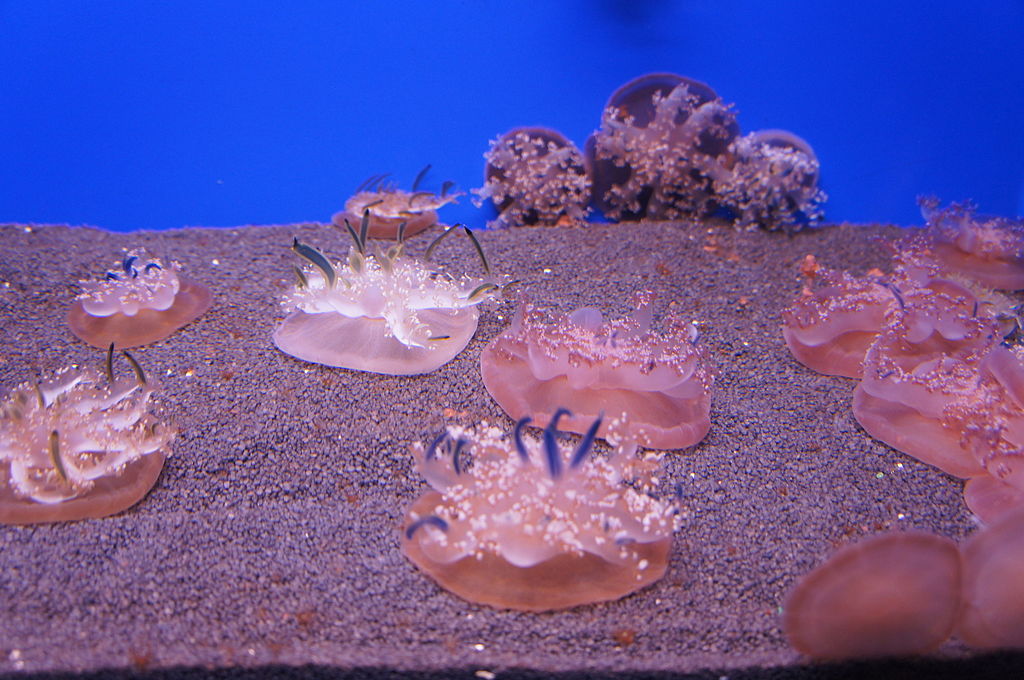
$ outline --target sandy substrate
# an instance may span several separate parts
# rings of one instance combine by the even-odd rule
[[[119,234],[86,228],[2,226],[0,232],[0,393],[73,362],[101,362],[102,354],[74,338],[63,321],[79,280],[101,274],[124,247],[140,246],[181,261],[188,275],[214,289],[214,307],[197,322],[134,355],[163,384],[159,409],[181,429],[161,478],[145,501],[118,517],[35,527],[0,526],[0,671],[321,666],[329,668],[490,671],[673,671],[772,677],[812,672],[786,642],[779,625],[780,604],[793,582],[838,546],[883,529],[918,528],[961,539],[976,527],[961,498],[962,483],[874,441],[857,426],[849,408],[854,381],[814,374],[791,358],[779,333],[779,313],[801,289],[796,263],[809,252],[825,265],[861,271],[887,262],[874,237],[896,235],[896,228],[841,226],[787,235],[669,224],[489,231],[479,236],[496,269],[522,281],[531,297],[571,308],[589,303],[622,314],[632,290],[656,290],[661,305],[674,300],[697,321],[717,377],[710,435],[694,449],[666,455],[666,479],[684,484],[686,521],[677,535],[668,575],[655,586],[621,601],[540,615],[499,611],[465,602],[437,587],[400,555],[396,533],[406,507],[427,487],[412,468],[409,443],[430,437],[446,422],[510,422],[484,390],[477,365],[482,347],[508,322],[509,303],[486,304],[475,339],[454,361],[427,377],[388,377],[304,363],[275,349],[269,336],[282,315],[278,297],[292,279],[292,236],[338,254],[349,245],[339,232],[322,224]],[[478,271],[469,242],[452,238],[439,249],[438,260]],[[954,641],[939,651],[941,663],[958,664],[967,651]],[[413,240],[419,250],[433,237],[428,233]]]

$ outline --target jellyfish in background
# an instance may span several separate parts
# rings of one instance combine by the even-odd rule
[[[415,178],[411,191],[404,191],[387,181],[388,174],[375,175],[367,179],[346,202],[343,210],[332,216],[332,223],[343,230],[348,225],[358,225],[365,215],[368,219],[368,238],[398,240],[400,227],[404,236],[411,236],[421,232],[436,224],[438,219],[437,210],[447,204],[456,202],[461,193],[451,191],[452,182],[444,182],[440,193],[418,190],[431,165],[426,165]]]
[[[821,208],[828,196],[818,187],[819,163],[813,150],[806,141],[789,132],[781,130],[761,130],[738,138],[729,146],[730,167],[719,165],[709,170],[714,178],[714,189],[720,203],[732,212],[736,226],[743,228],[761,227],[770,230],[795,231],[803,226],[816,224],[823,215]]]
[[[601,128],[589,138],[585,147],[585,156],[593,184],[594,203],[609,217],[617,220],[698,218],[709,214],[717,205],[713,178],[727,167],[730,146],[740,132],[733,110],[706,84],[674,74],[657,73],[642,76],[620,87],[609,99],[604,110]]]
[[[485,199],[492,199],[500,217],[487,226],[541,225],[545,226],[579,224],[585,222],[591,187],[581,152],[574,144],[557,131],[545,128],[517,128],[506,133],[492,143],[489,151],[484,156],[487,161],[484,186],[475,192],[480,197],[475,201],[478,205]]]
[[[741,136],[732,104],[726,104],[708,85],[676,74],[656,73],[639,77],[616,90],[605,106],[601,128],[589,138],[584,149],[587,166],[593,183],[593,201],[608,217],[618,220],[657,219],[698,219],[717,213],[728,213],[737,227],[794,230],[821,219],[821,205],[827,197],[818,187],[819,163],[808,142],[784,130],[764,130]]]

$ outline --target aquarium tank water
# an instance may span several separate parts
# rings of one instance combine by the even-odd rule
[[[404,187],[429,163],[424,185],[435,191],[447,180],[465,192],[481,186],[487,143],[515,126],[544,126],[558,130],[579,146],[599,125],[602,108],[614,88],[645,72],[673,72],[707,83],[734,106],[744,131],[783,127],[810,142],[820,160],[826,222],[920,224],[916,196],[930,193],[948,200],[974,200],[983,212],[1006,215],[1024,214],[1024,48],[1024,1],[982,0],[973,3],[867,0],[854,6],[798,0],[778,4],[743,0],[547,0],[336,3],[307,1],[278,3],[181,0],[175,3],[48,0],[3,0],[0,4],[0,221],[80,224],[118,230],[326,221],[365,178],[384,173]],[[465,197],[444,218],[480,227],[495,216]]]

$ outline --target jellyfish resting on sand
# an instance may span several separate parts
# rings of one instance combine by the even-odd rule
[[[181,268],[177,261],[165,266],[159,259],[150,257],[143,248],[128,252],[101,281],[81,281],[83,291],[71,306],[68,316],[69,327],[78,338],[95,347],[105,349],[112,343],[120,349],[146,345],[160,340],[199,317],[209,308],[213,296],[207,287],[177,276]]]
[[[599,309],[587,307],[565,314],[550,315],[528,303],[521,303],[509,328],[497,336],[481,353],[481,375],[489,393],[513,419],[529,416],[535,425],[545,427],[561,405],[569,406],[576,416],[568,418],[564,429],[582,433],[599,414],[606,414],[608,422],[624,416],[624,431],[642,446],[659,449],[688,448],[703,439],[709,430],[712,377],[705,365],[693,324],[671,313],[662,320],[663,330],[653,330],[652,294],[644,291],[635,297],[636,311],[627,318],[606,321]]]
[[[956,624],[960,600],[961,564],[958,546],[949,539],[921,532],[896,532],[872,537],[841,549],[802,579],[787,596],[784,607],[784,630],[792,645],[807,656],[831,660],[913,655],[932,651],[951,635]]]
[[[452,182],[444,182],[440,193],[419,190],[419,186],[431,166],[427,165],[417,176],[410,191],[401,190],[387,180],[388,174],[376,175],[367,179],[346,202],[343,210],[332,216],[332,221],[338,228],[346,229],[346,223],[357,226],[365,215],[368,219],[368,238],[397,240],[400,227],[404,224],[404,236],[412,236],[425,230],[438,223],[437,210],[447,204],[456,202],[461,192],[451,192]]]
[[[960,204],[954,203],[943,209],[939,209],[939,200],[934,197],[925,197],[918,200],[927,223],[926,236],[930,241],[932,255],[946,270],[969,278],[985,286],[1001,290],[1024,290],[1024,220],[995,216],[978,215],[971,203]]]
[[[132,369],[130,376],[114,377],[112,346],[108,354],[105,375],[96,370],[73,367],[59,372],[52,380],[18,386],[0,406],[0,523],[19,524],[66,521],[112,515],[137,503],[155,484],[168,451],[167,446],[176,433],[173,427],[160,422],[148,411],[149,400],[154,389],[135,360],[126,353]]]
[[[633,446],[618,446],[610,456],[596,455],[591,451],[600,421],[593,422],[574,449],[557,442],[556,433],[559,411],[538,440],[523,433],[527,418],[519,422],[511,436],[484,423],[473,429],[449,427],[428,446],[413,446],[417,467],[433,488],[412,504],[400,534],[401,550],[414,564],[448,590],[465,599],[495,607],[540,612],[621,598],[660,579],[665,571],[678,515],[674,503],[648,495],[656,483],[652,462],[636,458]]]
[[[272,336],[275,344],[280,350],[306,361],[364,371],[396,375],[411,375],[431,372],[454,358],[468,343],[477,329],[478,305],[500,290],[474,234],[468,228],[452,227],[435,240],[423,261],[406,255],[402,241],[382,252],[370,253],[366,239],[368,224],[364,217],[360,234],[351,229],[354,243],[344,264],[334,263],[317,250],[295,240],[293,249],[306,263],[296,270],[298,284],[285,295],[284,304],[288,314]],[[488,278],[455,277],[428,266],[427,260],[436,242],[457,230],[469,234],[480,255]]]
[[[983,648],[1024,648],[1024,585],[1021,578],[1021,566],[1024,562],[1024,507],[1019,507],[970,537],[962,547],[964,577],[963,582],[963,604],[957,629],[958,636],[972,646]]]

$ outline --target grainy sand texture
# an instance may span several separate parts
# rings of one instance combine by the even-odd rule
[[[685,521],[675,540],[669,571],[662,582],[620,601],[539,615],[495,610],[465,602],[441,589],[400,555],[396,533],[407,506],[427,487],[412,466],[409,443],[431,437],[446,423],[484,420],[512,426],[482,386],[478,364],[481,348],[509,322],[511,303],[486,303],[476,335],[462,355],[430,376],[383,376],[305,363],[275,349],[270,333],[283,316],[279,297],[293,281],[293,236],[339,257],[348,249],[347,237],[326,224],[121,233],[85,228],[7,225],[0,228],[0,393],[73,362],[101,362],[103,354],[74,338],[63,320],[81,279],[100,276],[124,248],[141,247],[184,264],[186,275],[214,289],[214,305],[205,316],[161,342],[132,352],[160,383],[159,412],[181,429],[161,478],[141,504],[116,517],[56,525],[0,526],[0,672],[125,670],[187,674],[238,668],[275,675],[309,663],[314,670],[386,675],[393,670],[419,671],[425,677],[458,671],[468,678],[561,672],[578,677],[651,671],[712,677],[809,677],[825,672],[790,649],[780,629],[780,606],[794,581],[842,544],[881,530],[918,528],[961,540],[976,527],[961,498],[961,483],[870,438],[856,425],[849,407],[854,381],[815,374],[792,359],[781,338],[780,313],[801,290],[798,262],[810,252],[824,265],[860,271],[887,264],[875,238],[896,236],[897,228],[842,225],[795,233],[737,232],[725,227],[660,223],[504,230],[479,233],[495,269],[519,280],[529,297],[568,309],[590,304],[623,315],[631,292],[645,287],[657,292],[656,311],[674,300],[696,321],[716,376],[710,435],[694,449],[666,454],[664,479],[683,484]],[[930,663],[932,678],[954,667],[975,678],[989,664],[953,641]],[[455,271],[480,271],[469,241],[450,237],[435,256]],[[421,252],[434,234],[413,238],[412,250]]]

